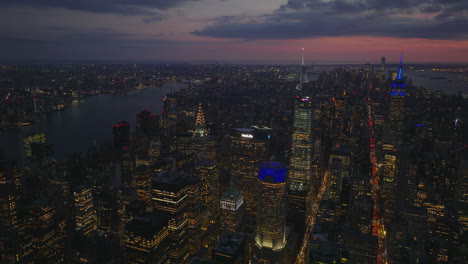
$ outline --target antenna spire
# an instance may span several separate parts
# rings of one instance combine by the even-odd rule
[[[400,80],[403,79],[402,73],[403,59],[403,50],[401,50],[400,58],[400,62],[399,66],[398,75],[396,79]]]
[[[302,48],[302,65],[304,65],[304,48]]]

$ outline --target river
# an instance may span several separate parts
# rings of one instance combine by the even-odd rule
[[[126,94],[105,94],[86,97],[80,102],[76,101],[61,111],[47,113],[42,115],[39,123],[25,127],[0,131],[0,159],[9,159],[16,160],[21,166],[24,155],[23,138],[34,131],[41,130],[46,133],[46,139],[48,143],[53,144],[54,154],[55,158],[61,160],[69,156],[74,153],[88,150],[92,146],[98,146],[103,143],[112,141],[112,125],[123,120],[128,121],[133,131],[136,123],[136,114],[142,110],[146,109],[154,113],[159,114],[162,109],[162,99],[170,92],[186,86],[186,84],[179,83],[177,84],[166,84],[161,87],[153,87],[142,90],[131,91]]]

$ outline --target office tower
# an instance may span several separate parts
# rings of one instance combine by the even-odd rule
[[[214,264],[239,264],[246,263],[245,250],[246,252],[246,238],[242,235],[234,233],[229,234],[224,234],[214,248],[212,252],[212,259]]]
[[[312,172],[313,143],[312,132],[312,104],[311,99],[307,96],[296,96],[295,99],[293,129],[288,179],[288,195],[289,205],[291,209],[305,212],[306,206],[306,198],[311,188]]]
[[[21,260],[22,255],[21,250],[20,238],[18,233],[19,221],[17,213],[17,208],[18,196],[15,184],[0,175],[0,247],[0,263],[10,264],[17,263]]]
[[[135,217],[129,222],[125,226],[126,254],[127,263],[136,264],[145,264],[149,263],[156,264],[160,264],[167,263],[168,252],[168,248],[166,244],[166,240],[169,234],[168,225],[168,219],[162,215],[146,215],[144,216],[139,216]]]
[[[129,204],[133,197],[132,196],[134,190],[128,186],[124,186],[119,189],[118,193],[116,189],[106,188],[100,188],[96,193],[96,205],[95,205],[98,222],[98,230],[104,232],[116,232],[118,229],[119,215],[124,225],[130,219],[125,219],[124,210],[125,212],[125,206]]]
[[[254,216],[256,213],[256,205],[255,198],[257,181],[255,176],[261,163],[269,159],[270,151],[270,147],[271,129],[266,127],[259,127],[255,126],[251,128],[235,128],[231,130],[230,141],[231,169],[231,178],[235,185],[242,193],[246,206],[246,213]]]
[[[151,181],[153,170],[148,167],[149,166],[143,165],[141,165],[136,168],[134,172],[134,176],[132,180],[132,187],[135,188],[138,198],[138,199],[146,201],[149,205],[151,202]]]
[[[194,148],[194,157],[195,161],[204,160],[206,152],[205,137],[207,134],[206,128],[205,119],[203,111],[201,104],[199,104],[196,117],[195,128],[193,136]]]
[[[330,164],[329,195],[329,199],[337,203],[340,201],[340,197],[342,189],[342,185],[344,178],[349,177],[350,173],[351,157],[351,150],[348,148],[343,148],[335,147],[332,151],[330,158]]]
[[[376,258],[378,251],[378,240],[377,236],[370,235],[366,234],[362,234],[355,230],[345,228],[347,227],[342,227],[342,230],[340,232],[339,242],[343,244],[347,247],[348,251],[348,263],[354,263],[371,264],[376,263]]]
[[[234,188],[230,188],[222,194],[220,201],[220,207],[221,211],[220,216],[220,222],[223,230],[232,232],[236,232],[241,224],[244,212],[244,200],[241,192]]]
[[[383,74],[385,70],[386,58],[384,57],[382,57],[380,63],[381,61],[381,73]]]
[[[44,132],[39,132],[39,131],[24,137],[24,141],[25,157],[32,157],[32,143],[46,143],[46,136]]]
[[[308,69],[304,62],[304,48],[302,48],[302,60],[300,74],[300,79],[301,89],[303,83],[307,83],[309,81],[308,76]]]
[[[210,211],[210,216],[214,222],[218,217],[219,211],[219,200],[220,194],[219,181],[220,171],[219,164],[215,161],[200,161],[195,164],[195,168],[197,175],[200,179],[201,183],[201,196],[202,204],[207,207]]]
[[[278,162],[262,162],[258,175],[257,198],[257,231],[255,240],[253,263],[284,263],[284,250],[286,243],[286,166]]]
[[[134,150],[131,146],[130,133],[130,125],[126,121],[122,121],[112,126],[112,132],[114,147],[118,154],[119,172],[121,176],[121,183],[127,185],[132,184],[133,171],[136,165],[135,159]]]
[[[199,104],[196,117],[194,133],[193,132],[194,154],[194,160],[199,161],[214,160],[216,156],[216,138],[213,136],[208,134],[206,123],[202,106]]]
[[[127,149],[130,148],[130,127],[127,121],[122,121],[112,126],[113,130],[113,142],[115,149],[119,151],[123,149]]]
[[[401,58],[397,76],[392,83],[392,87],[390,88],[389,101],[389,111],[387,124],[385,126],[386,129],[384,133],[384,143],[393,145],[396,149],[403,141],[404,132],[405,124],[404,126],[406,111],[406,90],[407,86],[403,77],[403,62]]]
[[[84,186],[80,184],[73,192],[75,210],[75,214],[76,226],[86,236],[91,236],[93,231],[97,230],[97,218],[96,213],[94,207],[93,200],[92,189]]]
[[[395,212],[396,202],[396,191],[398,167],[399,163],[398,156],[398,152],[403,141],[405,124],[404,126],[406,111],[406,84],[403,78],[402,62],[403,64],[402,57],[401,58],[397,76],[392,83],[389,96],[389,107],[388,120],[384,123],[383,142],[383,154],[384,158],[383,163],[383,175],[381,185],[381,193],[385,204],[384,209],[384,217],[387,220],[391,219],[391,215]]]
[[[195,129],[194,133],[196,137],[203,137],[207,135],[206,124],[203,109],[201,103],[200,103],[197,110],[196,120],[195,125]]]
[[[201,199],[201,189],[202,184],[199,177],[195,176],[187,177],[189,182],[187,191],[188,195],[189,202],[188,207],[188,228],[189,232],[188,237],[189,241],[188,244],[190,255],[194,255],[199,250],[202,243],[202,231],[201,218],[203,207]]]
[[[32,263],[64,263],[65,234],[63,234],[57,221],[57,214],[53,199],[50,196],[46,198],[42,198],[32,201],[28,206],[27,218],[28,222],[28,236],[30,236],[32,248]]]
[[[169,247],[169,259],[170,263],[178,263],[183,264],[187,262],[189,257],[188,244],[188,212],[189,208],[188,183],[187,177],[176,172],[171,172],[165,171],[158,174],[152,181],[153,199],[154,207],[158,213],[165,214],[169,220],[168,230],[169,229],[168,239]]]
[[[166,97],[162,99],[163,103],[163,110],[160,121],[161,135],[162,150],[165,152],[169,151],[171,141],[174,136],[177,119],[177,114],[175,110],[175,102],[176,104],[175,98]]]
[[[175,142],[175,149],[178,153],[179,152],[185,156],[186,157],[183,158],[187,160],[192,159],[194,151],[193,146],[193,142],[192,133],[181,131],[180,131],[176,133]]]
[[[156,127],[155,126],[157,121],[155,119],[155,115],[154,115],[149,111],[145,109],[139,113],[137,114],[136,123],[136,127],[135,132],[137,140],[140,140],[144,138],[148,138],[147,139],[152,137],[156,131]]]
[[[457,188],[459,204],[458,205],[458,220],[461,226],[462,233],[468,234],[468,159],[462,159],[460,163],[458,181]]]

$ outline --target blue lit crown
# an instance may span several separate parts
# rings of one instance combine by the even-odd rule
[[[405,96],[406,94],[405,87],[406,89],[406,84],[403,77],[402,70],[403,72],[402,65],[402,58],[401,58],[397,77],[395,79],[392,83],[392,88],[390,94],[391,95],[396,95]]]
[[[261,180],[265,182],[272,183],[281,183],[285,182],[286,178],[286,167],[283,163],[270,161],[271,162],[265,162],[261,164],[258,177]]]

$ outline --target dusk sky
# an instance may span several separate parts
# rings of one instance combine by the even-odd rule
[[[401,49],[405,50],[405,60],[409,62],[468,62],[468,0],[0,0],[0,60],[14,60],[60,61],[64,60],[123,61],[146,61],[150,62],[179,60],[186,61],[299,61],[300,49],[304,46],[307,62],[311,64],[326,61],[376,62],[384,55],[388,61],[397,61]]]

